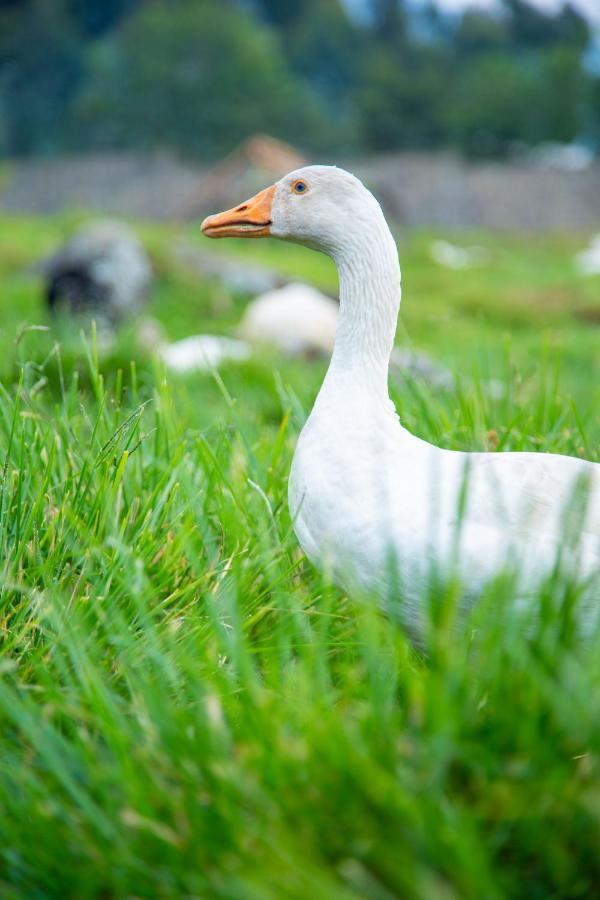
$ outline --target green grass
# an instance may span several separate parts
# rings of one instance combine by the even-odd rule
[[[323,364],[288,363],[273,357],[222,370],[220,379],[202,375],[169,381],[125,331],[109,355],[99,355],[91,336],[40,331],[30,326],[48,326],[32,264],[73,226],[68,220],[3,220],[1,245],[0,386],[0,592],[0,893],[4,898],[57,897],[382,898],[582,898],[596,895],[600,872],[600,641],[574,639],[572,597],[562,584],[550,585],[540,599],[542,614],[525,627],[511,605],[508,585],[495,585],[467,624],[456,622],[453,586],[428,601],[429,621],[421,651],[367,598],[348,598],[322,580],[299,553],[286,508],[286,481],[295,439],[323,375]],[[455,392],[433,396],[417,384],[392,388],[404,421],[417,433],[449,447],[553,450],[598,459],[600,428],[598,333],[599,280],[579,281],[570,258],[583,239],[474,236],[493,252],[489,267],[460,274],[438,269],[427,259],[427,234],[401,237],[405,301],[399,338],[442,359],[461,376]],[[151,308],[174,338],[195,331],[231,331],[244,302],[178,268],[168,250],[176,231],[144,227],[159,275]],[[296,248],[255,243],[218,249],[252,256],[334,290],[335,276],[327,260]],[[502,398],[490,399],[483,383],[492,376],[506,384]]]

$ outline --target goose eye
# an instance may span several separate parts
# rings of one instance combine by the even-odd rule
[[[301,180],[297,180],[292,186],[292,191],[298,194],[304,194],[307,190],[307,186],[305,182]]]

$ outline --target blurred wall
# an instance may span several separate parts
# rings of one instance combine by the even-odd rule
[[[449,155],[419,154],[397,154],[357,160],[308,160],[332,162],[348,167],[369,184],[381,201],[388,216],[403,226],[454,228],[482,228],[540,231],[589,230],[600,227],[600,164],[575,172],[545,169],[531,165],[494,162],[468,162]],[[246,199],[239,192],[250,193],[280,176],[296,157],[277,155],[271,164],[242,150],[218,166],[207,170],[165,155],[148,157],[115,155],[69,158],[49,162],[33,161],[14,165],[0,187],[0,211],[49,214],[68,209],[83,209],[135,218],[180,219],[196,218]]]

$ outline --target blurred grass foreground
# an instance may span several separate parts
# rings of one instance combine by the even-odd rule
[[[460,900],[596,898],[600,878],[600,634],[577,635],[578,595],[559,575],[543,585],[531,613],[517,609],[508,579],[491,584],[467,619],[459,619],[460,584],[448,584],[423,599],[426,625],[419,648],[371,597],[347,597],[310,566],[299,550],[287,509],[287,480],[293,449],[328,364],[323,352],[294,356],[263,343],[214,369],[172,372],[164,348],[198,333],[237,342],[249,304],[269,289],[297,282],[336,297],[336,272],[326,257],[278,242],[200,242],[198,218],[243,200],[304,160],[346,164],[380,197],[397,239],[403,271],[403,305],[395,343],[426,361],[438,381],[396,368],[389,386],[402,421],[414,434],[445,447],[487,451],[531,450],[600,459],[600,219],[598,16],[585,0],[550,8],[517,0],[452,12],[445,3],[230,0],[0,0],[0,898],[142,898]],[[140,304],[129,314],[74,314],[86,296],[105,303],[110,277],[72,262],[92,232],[126,236],[111,297],[128,283]]]

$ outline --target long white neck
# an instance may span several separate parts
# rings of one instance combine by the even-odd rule
[[[334,349],[324,386],[343,383],[365,389],[383,399],[388,398],[387,379],[390,356],[393,346],[401,295],[399,259],[395,242],[379,206],[374,202],[368,208],[362,222],[353,224],[343,245],[333,250],[332,255],[338,269],[340,288],[340,311]]]

